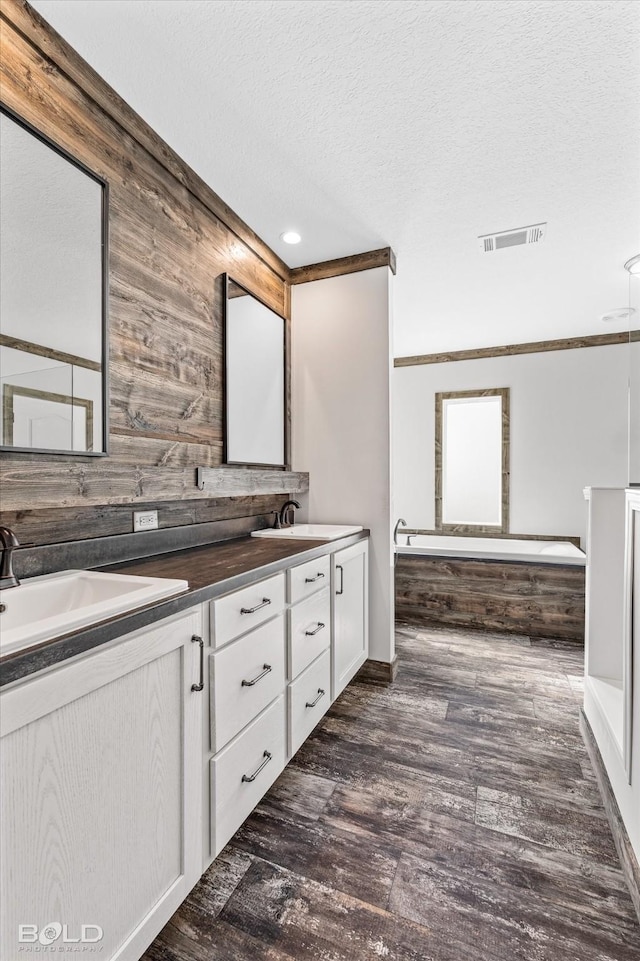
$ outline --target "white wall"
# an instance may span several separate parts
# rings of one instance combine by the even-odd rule
[[[393,616],[394,612],[391,497],[390,437],[391,329],[391,309],[392,275],[386,266],[357,273],[294,286],[292,292],[292,469],[310,472],[310,491],[305,503],[310,521],[357,523],[371,529],[370,562],[370,658],[390,663],[394,655]]]
[[[585,486],[624,487],[627,481],[628,457],[627,418],[629,362],[629,345],[616,345],[400,368],[393,370],[394,443],[393,454],[395,511],[412,527],[430,529],[434,527],[435,415],[435,392],[504,387],[511,388],[511,429],[510,528],[513,533],[586,536],[586,512],[582,492]]]

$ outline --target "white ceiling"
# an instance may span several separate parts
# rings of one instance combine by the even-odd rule
[[[640,129],[637,110],[640,75],[640,4],[632,0],[217,0],[34,0],[34,6],[257,233],[293,267],[391,244],[398,257],[395,310],[396,356],[612,331],[599,320],[600,315],[627,302],[627,276],[621,264],[640,249]],[[544,244],[483,255],[477,250],[477,235],[542,221],[550,224]],[[278,235],[294,227],[304,236],[298,248],[284,246]]]

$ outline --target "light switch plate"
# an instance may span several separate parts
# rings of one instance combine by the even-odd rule
[[[158,528],[158,513],[157,509],[152,511],[140,512],[133,512],[133,528],[134,532],[154,530]]]

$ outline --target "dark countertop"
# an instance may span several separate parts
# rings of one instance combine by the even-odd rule
[[[201,603],[231,592],[291,567],[293,559],[297,565],[354,544],[370,535],[366,530],[332,541],[244,537],[113,565],[99,569],[145,576],[185,579],[190,583],[188,591],[100,622],[65,635],[7,655],[0,660],[0,687],[79,655]]]

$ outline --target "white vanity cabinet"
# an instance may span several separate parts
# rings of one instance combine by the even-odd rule
[[[3,691],[0,718],[0,782],[2,786],[1,851],[2,927],[0,957],[9,961],[27,950],[46,950],[33,934],[63,927],[51,950],[78,949],[83,945],[63,942],[86,935],[86,949],[95,949],[105,960],[136,961],[198,880],[202,867],[201,828],[201,772],[203,691],[191,689],[200,685],[200,650],[201,610],[197,607]]]
[[[209,784],[209,832],[205,834],[204,867],[218,855],[283,769],[286,761],[286,730],[285,707],[286,665],[285,573],[278,574],[216,599],[209,606],[213,651],[209,655],[210,699],[210,750],[205,756],[206,778]]]
[[[3,688],[0,706],[0,787],[2,799],[0,881],[2,897],[1,961],[17,959],[28,946],[46,947],[37,937],[52,930],[56,949],[79,946],[84,935],[106,961],[137,961],[209,865],[243,823],[367,656],[367,540],[360,541],[241,588]]]
[[[330,579],[330,556],[292,568],[288,573],[289,597],[291,604],[289,612],[289,682],[287,694],[288,726],[288,756],[292,757],[327,711],[331,703],[331,648],[333,633]]]
[[[368,540],[362,540],[351,546],[332,554],[333,606],[333,654],[332,699],[336,698],[368,658],[368,638],[369,634],[368,617],[369,600],[368,595]]]
[[[209,687],[209,716],[205,734],[204,772],[206,782],[204,804],[210,815],[205,819],[203,868],[208,866],[232,837],[330,707],[333,700],[363,664],[368,654],[368,541],[364,539],[349,547],[291,567],[283,572],[216,599],[209,604],[211,646],[207,651]]]

